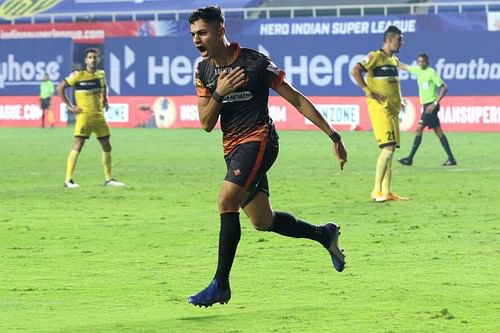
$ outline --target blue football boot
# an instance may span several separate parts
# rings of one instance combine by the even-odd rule
[[[193,295],[188,298],[188,302],[196,306],[200,306],[209,307],[216,303],[224,304],[228,303],[231,297],[231,292],[229,284],[229,280],[226,288],[222,288],[217,280],[214,279],[206,288],[197,294]]]
[[[334,268],[339,272],[343,272],[345,265],[345,256],[342,249],[339,246],[338,242],[338,238],[340,234],[340,226],[333,223],[329,223],[324,226],[329,236],[328,246],[324,246],[330,254]]]

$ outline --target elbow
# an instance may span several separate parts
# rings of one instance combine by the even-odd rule
[[[211,127],[204,125],[206,126],[202,126],[203,130],[208,133],[210,133],[213,129],[213,127]]]
[[[356,66],[352,68],[350,72],[351,75],[355,78],[357,78],[359,75],[359,70],[357,66]]]
[[[353,77],[354,76],[357,74],[357,65],[356,65],[352,67],[350,71],[350,73]]]
[[[207,122],[201,122],[201,126],[204,131],[208,132],[208,133],[212,131],[215,126],[216,125],[205,123]]]
[[[59,85],[56,87],[56,91],[59,96],[63,96],[64,92],[64,87],[63,87]]]

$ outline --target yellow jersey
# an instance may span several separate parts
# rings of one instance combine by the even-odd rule
[[[376,51],[372,51],[365,57],[359,63],[366,73],[366,82],[369,89],[374,92],[387,97],[388,107],[393,113],[397,112],[399,113],[401,106],[401,96],[400,83],[398,71],[399,60],[395,55],[389,56],[382,50],[378,50]],[[375,106],[380,103],[368,96],[368,106]]]
[[[103,111],[103,100],[106,88],[105,73],[103,70],[97,70],[94,72],[89,72],[86,70],[79,70],[71,73],[65,80],[68,85],[74,88],[75,101],[77,106],[82,109],[82,114],[95,116],[97,115],[104,116]]]

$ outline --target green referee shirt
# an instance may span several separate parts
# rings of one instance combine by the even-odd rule
[[[408,71],[417,77],[419,92],[420,101],[422,104],[433,103],[437,98],[438,88],[445,83],[438,75],[434,69],[430,67],[425,68],[427,69],[422,69],[418,66],[408,66]]]
[[[40,85],[40,97],[41,99],[45,99],[50,97],[53,95],[54,91],[54,85],[52,81],[48,80],[47,81],[43,81]]]

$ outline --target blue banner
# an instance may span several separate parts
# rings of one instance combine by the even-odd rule
[[[23,40],[2,40],[0,50],[0,95],[6,96],[23,95],[39,95],[39,86],[42,81],[44,75],[47,74],[50,80],[56,83],[61,80],[71,72],[73,60],[72,49],[72,39],[54,39],[50,40],[50,45],[47,40],[37,39],[25,39]]]
[[[231,35],[231,40],[238,41],[242,47],[250,47],[268,55],[278,66],[286,71],[288,80],[306,95],[317,96],[356,96],[362,94],[350,75],[350,69],[371,50],[379,49],[382,45],[382,35],[298,36],[261,36]],[[111,94],[132,96],[137,95],[194,95],[193,75],[199,56],[189,37],[137,38],[107,39],[105,43],[106,59],[106,66]],[[429,54],[431,64],[449,87],[449,95],[500,95],[500,44],[491,42],[498,35],[493,32],[477,32],[461,33],[458,38],[454,33],[421,32],[405,34],[405,42],[398,56],[403,63],[412,64],[419,53],[424,52]],[[416,82],[405,72],[400,72],[403,94],[414,96],[418,95]]]
[[[374,35],[382,34],[389,25],[397,25],[404,33],[437,32],[468,32],[475,31],[480,32],[493,30],[487,26],[493,14],[477,13],[451,13],[435,15],[404,15],[374,16],[308,18],[300,17],[291,19],[287,18],[253,19],[243,20],[239,17],[235,18],[228,16],[225,23],[226,29],[231,35],[279,36],[317,36],[354,35]],[[179,21],[171,20],[160,20],[153,23],[159,28],[156,36],[185,36],[190,34],[190,26],[187,18]]]
[[[194,71],[199,60],[199,53],[193,45],[190,36],[184,37],[132,38],[111,38],[105,40],[105,69],[107,73],[109,90],[110,95],[142,96],[194,95]]]
[[[486,13],[450,13],[435,15],[397,15],[379,16],[375,15],[363,16],[307,18],[302,17],[294,18],[282,18],[251,20],[241,22],[230,20],[226,24],[229,32],[249,35],[272,36],[309,36],[377,34],[382,34],[389,25],[396,25],[405,33],[424,32],[433,31],[440,32],[463,31],[488,31]]]

